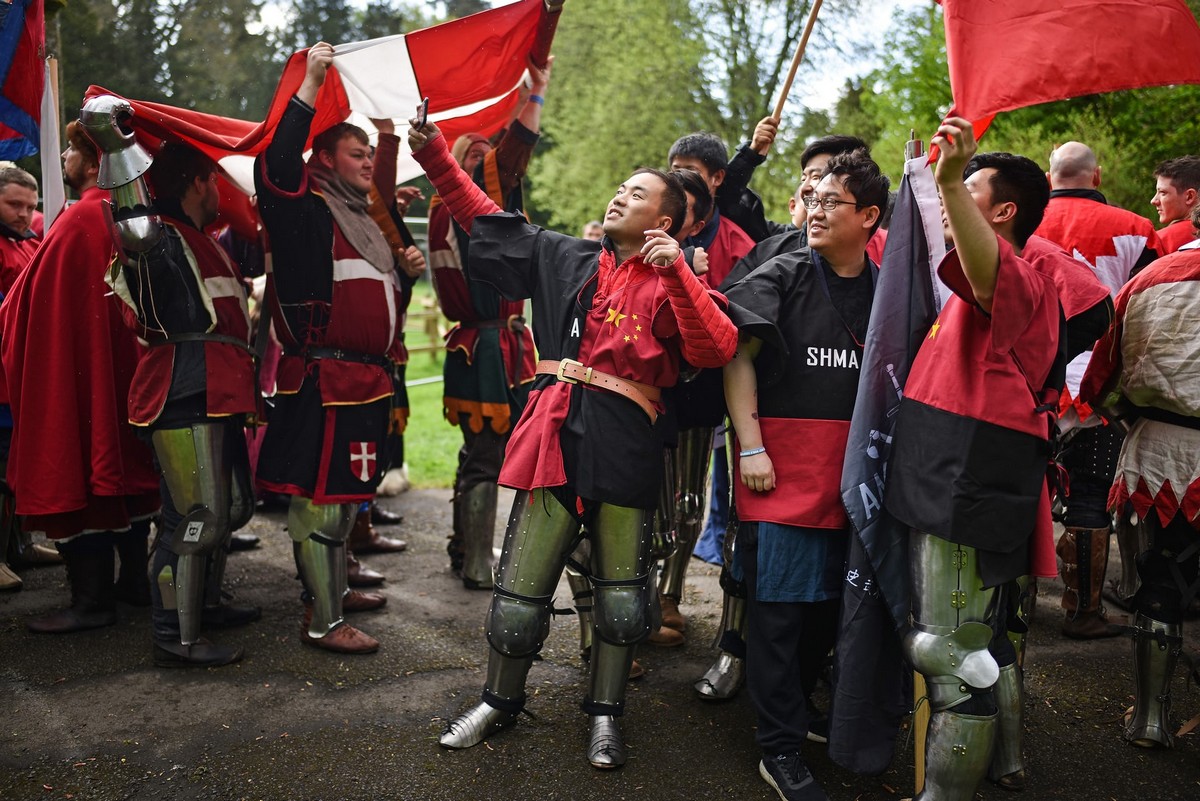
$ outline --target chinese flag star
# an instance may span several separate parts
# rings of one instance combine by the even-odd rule
[[[628,315],[622,313],[617,309],[609,308],[607,311],[607,315],[605,323],[612,323],[615,327],[619,327],[620,322]]]

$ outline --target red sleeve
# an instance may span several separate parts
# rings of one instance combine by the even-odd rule
[[[655,268],[673,310],[681,341],[683,358],[696,367],[722,367],[732,359],[737,345],[737,329],[714,299],[724,297],[707,289],[689,268],[681,255],[672,264]]]
[[[470,233],[475,217],[504,211],[479,188],[454,160],[447,147],[445,138],[440,134],[412,155],[422,168],[454,218],[464,230]]]

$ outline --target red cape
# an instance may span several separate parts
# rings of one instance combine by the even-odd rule
[[[6,476],[17,495],[17,513],[27,515],[61,514],[86,509],[90,496],[125,496],[157,492],[158,482],[150,449],[137,438],[128,422],[127,403],[130,382],[142,349],[122,320],[120,310],[103,279],[115,251],[101,205],[108,193],[92,187],[63,214],[0,307],[0,352],[9,387],[15,426]]]

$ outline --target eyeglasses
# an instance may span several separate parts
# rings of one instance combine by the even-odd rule
[[[849,205],[859,207],[859,204],[853,201],[844,201],[828,197],[824,198],[819,198],[814,195],[810,195],[802,199],[803,205],[810,210],[814,210],[819,206],[828,212],[834,211],[838,205]]]

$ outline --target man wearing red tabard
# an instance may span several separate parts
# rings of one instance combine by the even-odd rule
[[[1187,155],[1165,161],[1157,166],[1154,173],[1156,180],[1155,191],[1150,202],[1157,209],[1160,223],[1166,226],[1157,232],[1162,243],[1164,255],[1177,251],[1180,247],[1196,238],[1195,232],[1190,217],[1191,210],[1200,202],[1200,157]]]

